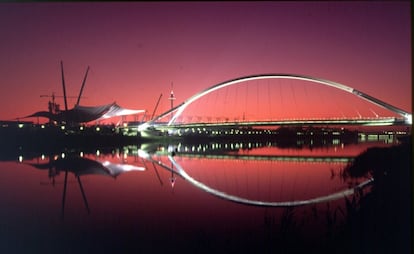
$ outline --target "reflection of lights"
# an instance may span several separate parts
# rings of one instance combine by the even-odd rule
[[[117,175],[123,172],[134,171],[145,171],[145,169],[146,168],[133,165],[127,164],[118,164],[112,163],[109,161],[105,161],[101,164],[105,167],[111,172],[111,175]]]
[[[145,169],[144,167],[140,167],[132,165],[126,164],[117,164],[117,166],[121,166],[121,168],[125,171],[130,171],[135,170],[144,171]]]
[[[19,162],[22,162],[23,160],[23,156],[20,155],[18,158]]]
[[[169,145],[167,149],[168,152],[170,153],[174,151],[174,147],[170,145]]]
[[[138,156],[142,158],[146,158],[145,159],[150,157],[150,155],[146,152],[143,150],[139,149],[138,152]]]
[[[176,180],[176,177],[172,177],[170,178],[169,178],[171,185],[172,188],[174,188]]]

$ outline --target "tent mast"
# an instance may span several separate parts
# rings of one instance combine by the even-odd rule
[[[63,62],[61,60],[60,64],[61,62],[61,74],[62,78],[63,94],[64,98],[65,108],[66,112],[68,110],[67,103],[66,90],[64,76],[63,66]]]
[[[79,105],[80,99],[82,95],[84,86],[85,86],[86,81],[89,69],[89,67],[88,65],[86,73],[83,80],[79,95],[77,100],[76,105],[77,106]]]

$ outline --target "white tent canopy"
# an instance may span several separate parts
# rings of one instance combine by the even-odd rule
[[[140,110],[126,109],[121,107],[115,103],[105,105],[89,107],[90,106],[76,106],[72,109],[53,114],[49,112],[45,111],[40,111],[26,117],[45,117],[50,119],[54,121],[68,122],[79,123],[84,123],[92,121],[99,120],[107,119],[118,116],[132,115],[136,114],[140,114],[145,112],[145,110]]]

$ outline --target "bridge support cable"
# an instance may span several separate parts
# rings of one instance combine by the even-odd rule
[[[255,113],[264,112],[264,110],[261,110],[259,100],[260,102],[259,95],[259,80],[256,80],[256,109]],[[257,117],[256,115],[257,119],[259,119],[258,116]]]
[[[334,100],[336,109],[336,112],[339,112],[342,118],[344,119],[346,118],[342,107],[341,106],[338,100]]]
[[[282,92],[282,86],[280,84],[280,80],[278,80],[278,84],[279,92],[281,107],[279,108],[283,109],[284,108],[284,104]]]
[[[289,86],[292,93],[292,95],[295,107],[295,112],[296,112],[300,111],[298,109],[297,100],[296,102],[296,97],[295,93],[294,88],[291,82],[289,82]]]
[[[355,89],[353,89],[352,93],[366,100],[382,107],[389,110],[394,112],[404,117],[406,123],[411,124],[412,124],[412,113],[407,112],[401,109],[387,103],[371,96]]]
[[[270,85],[269,80],[267,80],[267,89],[268,105],[269,115],[269,119],[267,120],[271,121],[273,119],[273,115],[272,110],[271,100]]]
[[[249,91],[248,93],[249,89],[249,82],[247,82],[246,87],[245,97],[245,101],[244,103],[245,109],[243,113],[243,121],[245,121],[245,113],[248,112],[248,99]]]
[[[238,101],[238,90],[239,86],[236,86],[235,97],[235,101]],[[235,116],[235,122],[240,120],[240,115],[236,115],[238,116]]]

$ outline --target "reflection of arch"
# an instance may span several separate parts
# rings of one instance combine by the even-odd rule
[[[412,118],[412,114],[405,111],[380,100],[355,89],[335,82],[323,79],[300,75],[290,74],[260,74],[256,75],[246,76],[234,79],[217,84],[206,89],[192,96],[177,106],[166,112],[162,114],[153,120],[145,124],[141,127],[142,129],[146,127],[152,123],[164,117],[169,115],[174,112],[176,112],[174,116],[171,119],[168,124],[171,125],[191,103],[208,94],[219,89],[232,85],[247,81],[263,79],[292,79],[308,81],[321,84],[339,89],[355,95],[372,103],[380,106],[398,114],[404,117],[406,123],[411,124]]]
[[[187,174],[183,168],[176,162],[172,156],[167,156],[172,164],[172,167],[167,166],[160,161],[156,161],[158,165],[166,169],[176,173],[195,186],[201,189],[206,192],[223,199],[230,201],[247,205],[269,207],[292,207],[320,203],[339,199],[354,194],[357,190],[366,186],[373,182],[372,178],[361,183],[355,187],[350,189],[347,189],[324,196],[314,198],[305,200],[284,201],[274,202],[255,200],[248,199],[226,193],[222,191],[217,190],[208,186],[203,183],[198,181]],[[145,153],[144,158],[151,160],[154,162],[151,157]],[[175,171],[173,167],[176,167]]]

